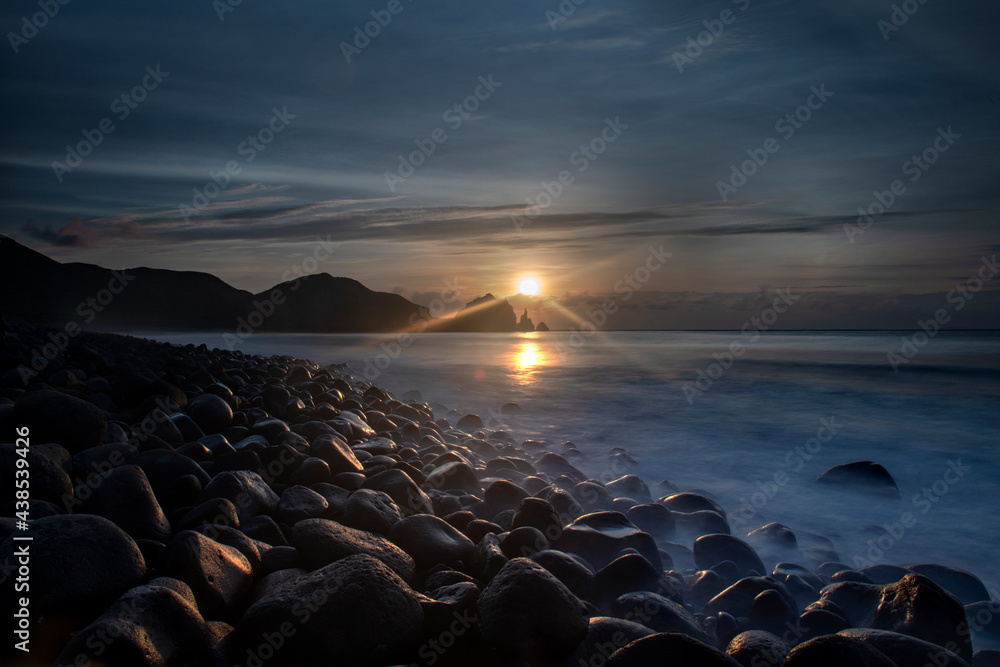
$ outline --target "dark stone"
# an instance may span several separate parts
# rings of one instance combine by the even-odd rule
[[[739,663],[717,649],[684,634],[670,633],[658,633],[638,640],[615,652],[607,663],[607,667],[661,667],[665,664],[688,665],[702,667],[739,667]],[[670,662],[664,663],[667,658]]]
[[[420,596],[382,562],[368,555],[354,555],[330,564],[306,575],[278,582],[250,607],[235,629],[233,654],[241,659],[249,653],[257,656],[259,647],[267,645],[265,638],[288,628],[295,629],[267,663],[271,667],[328,667],[333,656],[338,664],[372,667],[408,662],[421,641],[424,618]]]
[[[531,558],[559,579],[574,595],[583,600],[592,600],[596,599],[595,573],[590,565],[577,556],[554,550],[544,550],[534,554]]]
[[[733,561],[739,569],[740,576],[753,576],[766,574],[767,570],[753,548],[741,540],[730,535],[718,534],[710,534],[699,537],[694,543],[693,553],[696,564],[701,569],[709,569],[714,565],[723,561]]]
[[[179,530],[195,529],[202,525],[213,524],[226,525],[239,528],[240,524],[236,509],[232,502],[223,498],[210,498],[184,514],[177,526]]]
[[[287,488],[283,491],[278,503],[278,518],[284,523],[291,526],[302,520],[321,517],[326,514],[330,506],[328,501],[322,495],[311,489],[304,486],[296,485]]]
[[[584,514],[595,512],[611,510],[613,503],[613,496],[604,486],[596,482],[590,481],[586,481],[578,484],[573,488],[571,494],[577,501],[580,505]]]
[[[432,489],[446,490],[457,489],[475,495],[479,495],[483,493],[481,485],[472,467],[467,463],[459,461],[452,461],[439,466],[432,471],[426,478],[426,486]]]
[[[597,569],[602,568],[616,558],[623,549],[633,548],[649,561],[658,571],[663,567],[654,539],[633,524],[623,514],[616,512],[598,512],[581,517],[565,528],[555,546],[559,549],[580,555]]]
[[[816,482],[852,487],[889,498],[899,499],[900,496],[896,482],[882,465],[869,461],[861,461],[834,466],[817,476]]]
[[[360,489],[351,493],[344,506],[341,521],[344,525],[370,532],[387,535],[392,527],[402,519],[402,514],[390,496],[383,492],[370,489]]]
[[[25,457],[30,475],[30,487],[31,499],[53,503],[66,511],[75,506],[73,484],[66,471],[49,457],[40,452],[39,453],[34,445],[28,447]],[[15,444],[0,445],[0,479],[4,480],[0,494],[0,504],[16,500],[16,488],[14,483],[17,467],[17,460],[21,458]]]
[[[695,538],[709,534],[731,534],[731,530],[726,518],[717,512],[709,510],[702,510],[688,513],[672,510],[677,531]]]
[[[669,540],[673,538],[676,530],[674,515],[668,508],[661,504],[653,503],[636,505],[627,510],[626,515],[631,522],[645,532],[649,534],[656,540]]]
[[[661,570],[655,568],[642,556],[637,553],[629,553],[619,557],[598,571],[594,578],[597,591],[597,598],[594,602],[602,609],[610,609],[614,601],[624,594],[639,591],[654,592],[677,602],[683,601],[680,595],[675,589],[671,581],[662,576]]]
[[[943,647],[947,646],[967,662],[971,662],[973,650],[970,636],[963,630],[966,621],[964,608],[958,599],[926,577],[916,574],[909,574],[898,582],[883,587],[881,597],[866,627],[901,633],[922,639]]]
[[[795,608],[795,602],[785,586],[779,582],[769,577],[747,577],[737,582],[714,597],[705,606],[704,611],[705,615],[713,615],[723,611],[735,617],[749,617],[755,597],[766,590],[774,590],[781,594],[789,608]]]
[[[770,632],[777,635],[784,633],[787,629],[798,616],[798,612],[795,604],[788,601],[782,594],[775,590],[764,590],[753,599],[749,619],[750,628]]]
[[[613,653],[634,641],[653,634],[653,630],[639,623],[612,617],[597,616],[589,619],[587,635],[562,665],[569,667],[604,665]]]
[[[554,479],[559,477],[565,475],[573,479],[578,483],[586,480],[587,476],[561,456],[557,454],[548,452],[542,455],[535,465],[536,471],[548,474]]]
[[[797,548],[797,540],[793,531],[782,523],[769,523],[751,532],[748,536],[748,541],[766,548],[789,549],[793,549]]]
[[[404,581],[412,581],[414,573],[414,559],[397,546],[384,537],[348,527],[327,519],[318,518],[304,520],[297,523],[292,530],[292,543],[300,553],[302,565],[305,569],[312,571],[353,555],[365,554],[376,558],[387,565]]]
[[[878,650],[900,667],[923,666],[929,664],[939,667],[969,667],[969,663],[954,653],[940,646],[918,638],[890,631],[865,628],[851,628],[838,632],[839,636],[857,639]]]
[[[815,638],[798,645],[791,651],[782,667],[842,667],[846,666],[857,667],[898,667],[898,665],[874,647],[855,638],[837,635],[828,635]]]
[[[230,526],[219,524],[206,524],[198,527],[196,531],[219,543],[233,548],[239,551],[247,560],[255,574],[260,573],[262,568],[262,556],[257,543],[239,530]]]
[[[300,462],[291,476],[290,481],[293,485],[311,486],[320,483],[330,483],[333,477],[330,466],[323,460],[316,457],[309,457]]]
[[[518,558],[508,562],[494,578],[481,594],[478,602],[480,631],[484,639],[500,649],[533,662],[549,658],[566,657],[587,636],[588,622],[581,603],[560,581],[541,566],[528,559]]]
[[[301,558],[297,549],[287,546],[277,546],[266,550],[262,556],[261,561],[261,565],[263,572],[268,573],[296,568],[301,568]]]
[[[389,539],[412,557],[418,570],[424,571],[438,564],[453,566],[458,562],[468,562],[475,548],[474,544],[463,534],[443,520],[431,514],[416,514],[404,518],[393,526],[388,535]]]
[[[475,574],[478,579],[486,583],[490,582],[509,560],[503,552],[496,535],[488,533],[481,538],[472,554],[470,561],[470,571]]]
[[[331,474],[336,475],[342,473],[362,473],[364,469],[354,452],[347,446],[339,436],[327,435],[321,435],[314,440],[310,446],[309,451],[310,456],[319,458],[326,462],[330,468]]]
[[[557,512],[551,503],[540,498],[531,497],[523,499],[520,504],[510,526],[515,529],[524,526],[531,526],[538,529],[550,540],[555,540],[562,534],[563,525]]]
[[[125,465],[104,473],[77,489],[77,505],[74,512],[102,516],[112,521],[135,539],[147,539],[165,542],[171,537],[171,528],[142,469],[133,465]]]
[[[211,480],[210,476],[195,462],[175,452],[164,450],[151,450],[137,453],[129,462],[142,468],[162,508],[168,512],[183,506],[196,504],[198,496],[191,497],[190,493],[192,486],[178,487],[178,480],[189,475],[194,477],[203,489]]]
[[[107,421],[101,409],[88,402],[70,395],[51,390],[27,391],[16,399],[14,405],[13,422],[20,427],[28,427],[30,431],[31,441],[41,443],[57,443],[73,454],[102,443],[108,429]]]
[[[489,485],[486,489],[484,495],[484,499],[496,513],[506,510],[519,508],[523,500],[529,497],[529,493],[515,483],[505,480],[497,480]]]
[[[725,652],[743,667],[780,667],[790,650],[789,644],[779,637],[771,633],[757,630],[741,632],[729,642]]]
[[[634,474],[627,474],[605,485],[606,489],[615,497],[623,497],[634,498],[638,500],[651,500],[652,498],[650,490],[643,480]]]
[[[131,589],[120,598],[97,619],[73,637],[56,660],[57,665],[84,664],[117,665],[198,665],[208,663],[211,644],[209,628],[196,607],[190,589],[178,580],[182,592],[162,583],[171,580],[157,579],[146,585]]]
[[[937,564],[914,564],[906,568],[915,573],[926,577],[958,598],[963,605],[967,605],[982,601],[987,601],[991,599],[990,595],[982,581],[975,575],[970,572],[956,568]]]
[[[615,616],[639,623],[657,632],[685,634],[705,643],[712,643],[700,622],[680,604],[661,595],[648,591],[626,593],[614,601],[611,610]]]
[[[190,586],[198,603],[198,607],[205,619],[222,620],[238,618],[243,610],[243,604],[250,592],[253,582],[253,573],[249,562],[238,549],[219,543],[200,533],[191,530],[179,532],[169,543],[161,559],[159,570],[162,574],[180,579]]]
[[[550,544],[544,535],[536,528],[529,526],[523,526],[506,533],[500,542],[501,549],[508,558],[522,557],[529,558],[535,553],[549,548]]]
[[[199,396],[190,402],[186,412],[205,434],[212,434],[221,433],[233,423],[233,413],[231,408],[225,400],[213,394],[206,393]]]
[[[661,498],[658,501],[663,504],[674,512],[691,513],[701,511],[713,511],[725,519],[726,513],[718,503],[700,494],[691,492],[684,492]]]
[[[379,473],[367,479],[362,487],[384,492],[389,495],[396,504],[404,516],[426,513],[433,514],[433,506],[429,498],[406,473],[397,469],[391,469]]]
[[[211,498],[224,498],[230,500],[236,508],[241,523],[245,523],[254,517],[261,514],[272,515],[276,512],[279,498],[257,473],[246,471],[226,471],[215,475],[205,487],[200,498],[202,502]]]
[[[870,617],[873,610],[880,600],[882,593],[881,587],[875,584],[847,581],[829,586],[822,591],[820,601],[829,601],[836,605],[842,612],[847,620],[855,627],[862,627]]]
[[[241,529],[247,536],[251,538],[272,546],[289,546],[287,539],[280,527],[270,516],[264,515],[260,515],[241,525]]]
[[[32,618],[46,617],[52,623],[61,616],[90,621],[127,590],[139,584],[146,575],[146,564],[138,546],[126,533],[106,518],[93,515],[76,514],[45,517],[31,522],[30,533],[33,539],[30,543],[31,568],[30,577]],[[11,535],[0,546],[0,563],[17,563],[15,552],[26,544],[14,540]],[[6,610],[15,610],[14,600],[22,595],[10,585],[0,588],[0,605]]]

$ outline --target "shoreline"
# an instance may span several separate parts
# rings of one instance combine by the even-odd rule
[[[471,414],[451,423],[417,401],[398,401],[377,387],[346,375],[344,366],[157,342],[114,334],[82,333],[67,343],[67,366],[52,361],[40,374],[51,388],[22,392],[10,375],[11,362],[44,341],[44,330],[8,330],[0,407],[0,424],[29,430],[34,530],[30,627],[33,652],[47,639],[62,652],[41,657],[46,663],[71,664],[80,656],[131,665],[149,627],[175,628],[159,634],[151,647],[166,664],[320,664],[332,653],[359,664],[504,665],[641,664],[645,650],[685,652],[692,662],[767,659],[767,664],[806,664],[824,651],[881,651],[903,666],[900,656],[930,651],[955,665],[972,664],[972,644],[958,625],[990,627],[982,643],[996,649],[1000,608],[975,576],[949,567],[925,567],[919,573],[881,564],[859,571],[839,562],[833,545],[804,554],[788,527],[772,524],[747,535],[732,535],[735,518],[706,496],[679,489],[652,490],[640,479],[609,463],[615,481],[604,484],[587,477],[553,446],[516,439]],[[107,558],[92,604],[81,605],[81,564]],[[15,553],[13,519],[2,519],[0,566]],[[109,552],[87,534],[97,534],[120,547]],[[24,655],[0,653],[17,665]],[[916,638],[937,641],[929,650]]]

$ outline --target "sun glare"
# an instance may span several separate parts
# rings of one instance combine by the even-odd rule
[[[519,282],[518,287],[519,292],[524,295],[533,296],[538,294],[540,289],[539,283],[536,279],[528,277],[530,278],[524,278]]]

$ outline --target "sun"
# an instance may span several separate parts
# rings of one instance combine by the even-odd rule
[[[532,296],[539,294],[540,287],[539,283],[536,279],[528,277],[529,278],[522,278],[518,284],[518,289],[521,294]]]

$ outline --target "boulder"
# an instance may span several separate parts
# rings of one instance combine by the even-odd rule
[[[483,638],[501,650],[518,656],[531,662],[567,657],[587,635],[588,623],[582,604],[557,578],[535,562],[524,558],[516,558],[506,564],[481,594],[479,600],[479,628]]]
[[[402,519],[402,514],[399,508],[389,495],[383,492],[370,489],[358,489],[349,496],[343,508],[341,523],[354,528],[383,535],[387,535],[392,527]]]
[[[404,518],[393,526],[388,535],[389,539],[412,557],[417,569],[421,572],[438,564],[452,566],[459,562],[468,563],[476,546],[465,535],[443,520],[431,514],[416,514]]]
[[[39,443],[57,443],[73,454],[101,444],[108,430],[107,421],[102,410],[90,403],[79,398],[53,390],[25,391],[14,402],[13,423],[30,429],[31,441]]]
[[[246,471],[225,471],[215,475],[203,490],[199,502],[214,498],[224,498],[230,500],[236,508],[241,523],[246,523],[255,516],[263,514],[272,516],[276,513],[279,498],[257,473]]]
[[[756,630],[741,632],[729,642],[725,652],[743,667],[777,667],[782,665],[790,650],[789,644],[778,636],[768,632]]]
[[[710,534],[699,537],[694,543],[693,553],[696,564],[700,569],[709,569],[713,566],[723,561],[730,561],[736,564],[740,577],[765,575],[767,571],[757,554],[747,543],[733,536],[724,534]]]
[[[739,667],[739,663],[717,649],[684,634],[668,633],[658,633],[633,642],[614,653],[607,663],[607,667],[661,667],[665,664],[688,665],[702,667]]]
[[[364,531],[347,527],[335,521],[319,518],[300,521],[292,528],[292,544],[299,552],[303,568],[312,571],[351,556],[362,554],[370,556],[384,563],[406,582],[413,581],[414,569],[414,559],[403,550],[384,537]]]
[[[169,542],[161,558],[159,571],[163,574],[183,581],[189,585],[198,603],[198,607],[205,618],[216,620],[238,619],[253,584],[253,574],[251,566],[246,557],[235,548],[220,543],[198,532],[187,530],[179,533]]]
[[[333,655],[338,664],[378,667],[408,661],[421,642],[424,613],[421,606],[422,596],[412,591],[394,571],[379,560],[367,554],[359,554],[342,559],[302,576],[286,579],[269,588],[247,611],[237,626],[234,635],[234,655],[240,664],[253,664],[250,658],[256,658],[271,667],[328,667]],[[275,650],[267,637],[284,637],[279,649]],[[264,654],[271,656],[266,662],[262,658]]]
[[[843,667],[849,665],[853,667],[898,667],[896,663],[871,645],[853,637],[838,635],[824,635],[795,646],[781,667]]]
[[[866,628],[852,628],[838,632],[838,635],[856,639],[876,649],[901,667],[932,665],[936,667],[969,667],[969,662],[947,649],[927,641],[899,633],[890,631]]]
[[[869,461],[859,461],[835,466],[822,473],[817,477],[816,482],[852,488],[893,499],[899,499],[900,495],[896,482],[889,473],[882,465]]]
[[[171,535],[171,527],[158,502],[143,470],[136,465],[124,465],[92,478],[85,484],[77,488],[75,512],[102,516],[112,521],[135,539],[147,539],[166,543]]]

